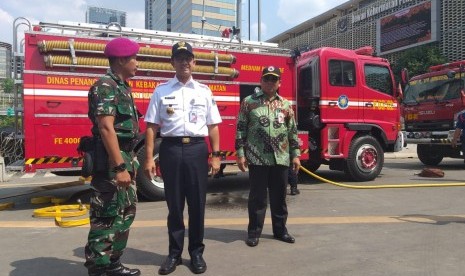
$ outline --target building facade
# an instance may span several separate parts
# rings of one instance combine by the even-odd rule
[[[1,42],[0,43],[0,84],[4,79],[8,78],[12,78],[11,74],[12,72],[12,45],[7,43]]]
[[[88,6],[86,13],[86,23],[90,23],[107,25],[114,22],[118,23],[121,27],[126,27],[126,12],[110,9],[92,6]]]
[[[462,16],[465,12],[465,1],[446,0],[350,0],[324,13],[282,33],[267,41],[277,43],[282,47],[291,49],[300,48],[316,48],[326,46],[354,49],[369,45],[373,46],[376,50],[377,54],[395,62],[402,51],[415,46],[426,44],[438,46],[442,55],[452,61],[465,59],[465,21]]]
[[[145,11],[146,17],[145,25],[146,29],[177,32],[184,33],[191,33],[208,35],[213,36],[221,36],[221,32],[226,28],[232,28],[236,23],[236,0],[145,0]],[[204,18],[204,23],[202,29],[202,21]]]

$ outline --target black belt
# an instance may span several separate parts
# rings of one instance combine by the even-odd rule
[[[162,137],[162,140],[174,143],[188,144],[192,143],[203,142],[205,141],[205,137],[195,137],[181,136],[177,136],[175,137]]]

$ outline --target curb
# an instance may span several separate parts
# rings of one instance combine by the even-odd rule
[[[416,153],[407,153],[397,152],[395,153],[385,153],[384,158],[387,159],[404,159],[413,158],[417,158]]]
[[[402,147],[404,148],[400,151],[398,152],[393,152],[385,153],[384,157],[386,158],[384,159],[400,159],[413,158],[417,158],[417,148],[415,144],[410,144],[406,147]]]

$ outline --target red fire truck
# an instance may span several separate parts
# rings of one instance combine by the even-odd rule
[[[420,161],[427,165],[438,165],[444,157],[461,158],[461,147],[451,148],[451,140],[455,127],[457,115],[465,110],[465,93],[463,92],[464,82],[464,71],[465,61],[459,61],[440,65],[431,66],[428,73],[412,77],[406,86],[404,93],[402,105],[405,128],[406,143],[417,144],[417,154]]]
[[[137,76],[129,80],[135,101],[140,111],[144,114],[155,86],[173,77],[174,72],[170,63],[171,45],[180,40],[186,40],[194,46],[197,65],[194,70],[194,77],[209,86],[212,90],[223,120],[220,128],[223,164],[235,163],[235,138],[236,120],[241,100],[255,91],[259,84],[262,69],[268,65],[278,66],[282,72],[282,85],[279,94],[293,102],[296,108],[304,164],[314,172],[322,164],[327,164],[332,169],[344,171],[356,181],[372,180],[380,174],[384,161],[384,151],[400,151],[402,143],[400,132],[400,109],[396,100],[397,92],[390,66],[386,60],[372,55],[373,51],[369,47],[356,50],[329,48],[316,49],[301,54],[278,48],[276,44],[262,42],[232,41],[226,38],[164,32],[87,24],[69,23],[55,24],[41,23],[25,32],[23,84],[24,121],[23,125],[25,150],[24,167],[25,171],[78,169],[82,161],[76,150],[80,137],[90,134],[90,122],[87,116],[87,95],[89,87],[108,69],[108,63],[102,52],[106,44],[114,36],[125,36],[137,41],[141,47],[138,55],[139,69]],[[163,182],[161,176],[151,180],[139,172],[137,181],[140,193],[150,199],[163,196]],[[142,159],[144,151],[144,138],[141,134],[136,151]]]

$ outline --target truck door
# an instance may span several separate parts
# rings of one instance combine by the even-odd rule
[[[365,123],[370,123],[383,126],[382,125],[386,123],[395,124],[399,121],[399,113],[395,96],[395,92],[391,72],[386,65],[380,64],[363,63],[361,69],[364,73],[363,86],[363,96],[364,100],[363,115]],[[385,127],[390,127],[386,125]]]
[[[353,122],[359,120],[359,104],[362,100],[359,95],[359,91],[357,83],[357,75],[355,72],[355,64],[352,60],[332,59],[328,59],[327,73],[325,82],[327,87],[325,95],[322,96],[322,118],[334,123],[338,123]]]

